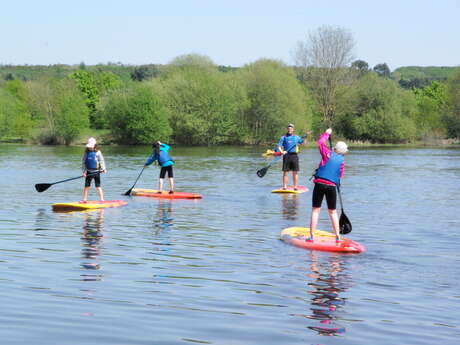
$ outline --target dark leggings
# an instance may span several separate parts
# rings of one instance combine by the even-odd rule
[[[336,186],[319,183],[315,183],[315,185],[312,196],[312,207],[317,208],[321,208],[321,206],[324,196],[326,196],[327,205],[329,210],[335,210],[336,208],[337,195],[336,190]]]
[[[173,168],[171,164],[170,166],[164,167],[161,168],[160,173],[160,178],[162,179],[166,176],[166,172],[168,172],[168,176],[169,178],[173,178]]]
[[[95,172],[87,171],[87,175],[85,179],[85,187],[90,187],[92,179],[94,179],[96,188],[97,187],[100,187],[101,183],[100,177],[100,173],[99,172]]]

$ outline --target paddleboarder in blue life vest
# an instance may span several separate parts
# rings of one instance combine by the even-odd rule
[[[282,136],[278,144],[278,149],[283,155],[283,160],[282,169],[283,173],[282,182],[283,186],[282,189],[287,189],[289,176],[288,175],[289,171],[292,171],[292,175],[293,183],[294,190],[297,190],[298,185],[298,181],[299,161],[297,153],[298,148],[298,144],[301,144],[305,141],[300,136],[294,135],[294,125],[290,123],[287,127],[287,133]]]
[[[173,194],[174,192],[173,166],[174,162],[168,153],[170,146],[159,141],[152,145],[153,151],[152,155],[146,160],[145,167],[146,167],[156,161],[157,161],[161,168],[160,172],[159,183],[159,188],[158,193],[162,193],[164,180],[166,173],[168,173],[169,183],[170,187],[169,194]]]
[[[87,202],[88,197],[88,193],[91,185],[91,182],[94,178],[96,190],[98,194],[101,201],[104,201],[104,195],[101,186],[100,173],[103,172],[103,173],[107,172],[105,163],[104,158],[98,146],[95,138],[89,138],[86,147],[82,160],[82,166],[83,176],[85,176],[85,183],[83,193],[83,202]]]
[[[343,176],[344,170],[344,156],[348,151],[347,144],[341,141],[337,142],[332,152],[328,147],[327,142],[332,132],[331,127],[321,135],[317,143],[322,159],[314,175],[314,181],[315,185],[312,196],[312,210],[310,224],[310,237],[306,241],[314,241],[313,233],[316,229],[323,199],[325,196],[327,202],[328,212],[336,238],[337,243],[341,241],[340,232],[339,220],[336,209],[336,203],[337,199],[336,186],[340,184],[340,180]]]

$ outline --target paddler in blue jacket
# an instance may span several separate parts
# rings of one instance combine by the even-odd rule
[[[306,241],[314,241],[313,235],[317,225],[321,208],[322,201],[325,195],[327,203],[329,218],[330,218],[337,242],[341,242],[339,220],[336,209],[336,198],[337,200],[336,185],[340,186],[340,180],[343,176],[344,170],[344,156],[348,151],[346,143],[338,140],[332,152],[327,146],[327,142],[332,132],[332,128],[328,128],[320,137],[317,143],[322,159],[314,176],[314,181],[315,185],[312,197],[312,210],[310,224],[310,237]]]
[[[170,188],[169,195],[174,193],[173,167],[174,162],[168,153],[170,146],[169,146],[158,141],[152,145],[153,151],[152,155],[146,160],[145,167],[146,167],[156,161],[158,161],[158,163],[161,167],[159,181],[159,188],[158,193],[162,193],[163,189],[163,185],[165,176],[167,171],[169,180]]]
[[[282,182],[283,186],[283,190],[286,190],[288,185],[288,175],[289,171],[292,171],[293,184],[294,190],[297,190],[298,185],[298,181],[299,161],[297,153],[297,148],[298,144],[301,144],[305,141],[300,136],[294,135],[294,125],[290,123],[287,127],[287,133],[283,136],[281,138],[278,145],[278,149],[283,155],[283,163],[282,167],[283,175]]]

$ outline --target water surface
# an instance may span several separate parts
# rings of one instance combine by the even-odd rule
[[[176,190],[203,193],[203,200],[156,200],[148,198],[122,196],[135,181],[149,152],[148,148],[102,147],[109,172],[101,177],[106,199],[123,199],[129,203],[126,207],[86,212],[56,213],[51,210],[51,203],[81,200],[83,179],[55,185],[43,193],[36,193],[34,183],[49,183],[80,175],[81,147],[47,147],[0,145],[1,200],[0,205],[0,303],[0,336],[4,344],[223,344],[227,345],[266,344],[457,344],[460,333],[459,251],[460,149],[361,148],[353,150],[347,158],[342,190],[346,212],[353,224],[351,238],[364,244],[368,252],[357,255],[342,255],[308,251],[289,246],[279,240],[279,231],[288,226],[306,226],[310,215],[311,192],[298,195],[278,195],[269,193],[281,182],[280,165],[273,165],[263,179],[254,173],[270,161],[260,156],[261,148],[171,148],[175,160]],[[312,188],[308,179],[320,157],[315,149],[303,149],[300,155],[302,184]],[[149,166],[138,181],[137,187],[156,188],[159,169]],[[319,223],[321,229],[331,229],[324,208]],[[97,198],[93,188],[90,196]]]

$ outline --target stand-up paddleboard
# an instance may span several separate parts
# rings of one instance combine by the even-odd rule
[[[280,238],[287,243],[298,247],[313,250],[334,252],[353,253],[360,253],[365,251],[365,247],[359,243],[347,238],[342,237],[340,242],[336,243],[334,234],[332,233],[320,230],[316,230],[314,234],[314,242],[306,241],[310,234],[310,229],[301,227],[290,227],[282,230]]]
[[[265,153],[264,153],[261,155],[265,157],[272,156],[279,156],[283,154],[280,152],[269,149],[267,149]]]
[[[296,191],[293,186],[289,186],[285,189],[279,188],[280,189],[275,189],[270,192],[275,193],[285,193],[298,194],[306,192],[309,190],[307,187],[303,186],[298,186]]]
[[[134,196],[141,196],[158,198],[173,199],[201,199],[202,195],[201,194],[182,192],[173,192],[175,193],[171,194],[170,195],[168,191],[164,191],[160,192],[158,190],[150,189],[149,189],[136,188],[132,190],[131,195]]]
[[[92,201],[82,202],[84,201],[65,203],[56,203],[52,204],[53,211],[74,211],[85,210],[105,208],[116,207],[127,205],[127,202],[120,200],[109,200],[105,201]]]

